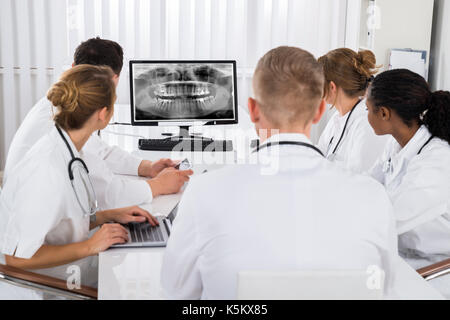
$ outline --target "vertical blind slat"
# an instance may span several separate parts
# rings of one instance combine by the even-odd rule
[[[160,0],[155,0],[157,1],[152,1],[150,8],[150,39],[149,43],[150,47],[150,59],[164,59],[166,54],[165,49],[165,27],[164,29],[165,16],[164,1]]]
[[[211,38],[211,21],[210,17],[211,7],[211,0],[200,0],[196,2],[195,13],[195,57],[198,57],[198,59],[207,59],[209,56],[211,46],[210,42]]]
[[[17,111],[16,125],[19,125],[21,121],[25,116],[30,107],[32,101],[30,96],[31,90],[30,63],[31,60],[30,33],[29,23],[30,19],[30,7],[27,0],[16,0],[14,3],[15,12],[14,13],[14,22],[16,25],[17,34],[20,34],[20,37],[17,37],[17,46],[15,46],[15,55],[18,58],[16,66],[20,66],[19,72],[15,73],[15,81],[19,87],[16,93],[16,113]]]
[[[73,52],[69,51],[68,46],[69,41],[68,37],[67,20],[66,16],[67,10],[66,2],[58,0],[47,0],[47,9],[49,12],[49,17],[48,21],[50,25],[49,27],[50,33],[49,42],[50,60],[51,66],[55,69],[54,76],[57,77],[66,67],[72,63]]]
[[[103,33],[102,28],[103,23],[102,20],[102,0],[86,0],[94,3],[94,19],[95,36],[97,36],[101,37]]]
[[[180,51],[179,50],[180,45],[179,24],[179,20],[180,10],[179,6],[180,4],[178,0],[166,0],[166,4],[167,8],[165,16],[166,18],[166,28],[167,26],[166,35],[166,39],[167,58],[173,60],[178,59]]]
[[[102,13],[101,11],[102,17],[102,37],[107,39],[111,39],[112,35],[110,25],[111,24],[110,17],[111,19],[110,12],[110,1],[108,0],[102,0]]]
[[[46,45],[48,37],[48,31],[45,10],[44,0],[34,0],[29,3],[30,7],[32,10],[33,19],[29,21],[34,21],[35,25],[30,25],[30,33],[33,40],[32,51],[34,55],[33,63],[30,65],[35,69],[35,73],[32,77],[32,90],[34,93],[32,97],[32,104],[43,96],[47,90],[46,72],[48,67],[47,60],[47,47]],[[37,28],[34,26],[41,26]],[[31,104],[28,108],[32,107]]]
[[[210,57],[213,59],[226,59],[226,20],[227,4],[226,0],[216,0],[211,2],[211,33],[210,37],[211,49]]]
[[[139,8],[139,40],[137,44],[139,47],[139,57],[143,59],[146,57],[149,57],[151,49],[150,46],[150,18],[152,13],[150,4],[150,0],[141,0]]]
[[[119,41],[119,28],[121,27],[120,22],[120,17],[123,13],[119,11],[119,0],[109,0],[109,18],[110,26],[109,24],[110,31],[110,35],[108,38],[114,41]]]
[[[84,38],[80,39],[82,41],[92,38],[96,36],[95,19],[95,2],[91,0],[84,0],[83,2],[84,14]]]
[[[2,121],[2,130],[0,130],[0,138],[1,136],[0,146],[3,150],[0,150],[0,162],[2,168],[5,164],[5,155],[16,129],[15,123],[16,115],[14,111],[14,107],[16,103],[14,94],[11,94],[15,91],[13,70],[14,64],[14,48],[13,44],[14,40],[13,25],[13,20],[12,1],[8,0],[3,2],[2,10],[0,10],[0,65],[3,69],[0,75],[0,83],[2,87],[0,89],[0,108],[1,106],[0,114]]]
[[[195,30],[194,32],[195,25],[193,20],[194,16],[192,10],[193,8],[195,11],[195,6],[191,0],[177,0],[180,14],[179,15],[178,33],[179,35],[179,52],[177,56],[178,59],[194,59]]]

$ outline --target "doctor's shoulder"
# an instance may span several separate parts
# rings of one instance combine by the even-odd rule
[[[237,165],[228,166],[214,170],[210,170],[204,173],[197,173],[191,176],[185,191],[183,198],[187,196],[190,197],[203,197],[207,194],[207,199],[213,201],[219,200],[222,202],[227,195],[228,194],[247,182],[252,179],[246,178],[251,174],[250,171],[256,171],[260,167],[253,165]]]
[[[40,139],[36,143],[25,155],[14,169],[15,173],[12,175],[19,174],[23,177],[32,177],[39,173],[45,173],[49,177],[41,182],[43,186],[49,185],[51,176],[55,178],[61,176],[61,169],[59,168],[62,156],[59,149],[52,141],[51,137],[47,134]]]
[[[447,141],[434,137],[430,142],[419,154],[412,158],[407,169],[407,172],[423,172],[424,174],[434,172],[438,175],[447,176],[450,184],[450,145]]]
[[[15,171],[10,175],[5,185],[4,191],[9,193],[8,199],[12,200],[17,205],[23,201],[36,201],[36,199],[60,199],[64,197],[64,190],[61,186],[63,172],[59,167],[52,165],[55,163],[51,158],[51,154],[35,157],[31,157],[27,159],[18,166],[14,168]]]
[[[349,199],[348,204],[349,208],[353,207],[357,209],[359,215],[364,215],[368,214],[369,216],[373,214],[384,213],[388,214],[391,204],[385,188],[382,184],[367,173],[357,173],[345,168],[338,168],[341,170],[339,180],[341,181],[339,184],[339,192],[341,192],[344,199]]]
[[[447,158],[449,156],[450,152],[450,146],[449,142],[437,137],[434,137],[427,146],[424,147],[419,156],[423,154],[424,156],[433,157],[437,157],[442,156]]]

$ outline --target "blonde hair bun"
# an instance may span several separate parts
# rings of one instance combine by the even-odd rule
[[[58,107],[67,112],[73,112],[77,109],[78,105],[78,101],[79,91],[74,82],[69,82],[62,80],[60,80],[51,87],[47,94],[47,98],[54,106]]]
[[[112,79],[114,74],[111,68],[104,66],[82,65],[77,65],[63,73],[60,79],[51,87],[47,93],[47,98],[58,110],[53,119],[57,125],[66,130],[81,128],[87,120],[95,111],[105,107],[112,110],[116,96],[115,93],[115,85]]]
[[[369,78],[375,74],[376,74],[377,70],[376,62],[376,58],[373,52],[369,50],[362,50],[357,53],[355,60],[355,67],[361,75],[363,75]]]
[[[356,52],[349,48],[339,48],[333,50],[322,56],[318,60],[322,66],[326,81],[325,88],[324,87],[326,97],[328,95],[330,82],[334,82],[336,86],[342,88],[345,94],[346,94],[350,97],[356,97],[364,95],[367,88],[373,75],[377,73],[379,67],[376,64],[376,58],[373,52],[369,50],[364,50]]]

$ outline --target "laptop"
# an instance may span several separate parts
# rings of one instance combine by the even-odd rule
[[[172,210],[167,217],[160,216],[154,217],[159,221],[159,226],[152,226],[149,222],[137,223],[135,222],[124,225],[128,232],[129,242],[122,244],[116,244],[110,247],[115,248],[122,248],[145,247],[165,247],[171,232],[173,222],[177,214],[178,203]]]

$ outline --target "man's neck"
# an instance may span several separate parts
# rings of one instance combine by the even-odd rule
[[[258,134],[260,138],[261,143],[273,136],[279,134],[301,134],[305,135],[309,140],[310,138],[311,125],[307,126],[309,127],[299,126],[283,127],[278,129],[276,128],[260,128]]]

